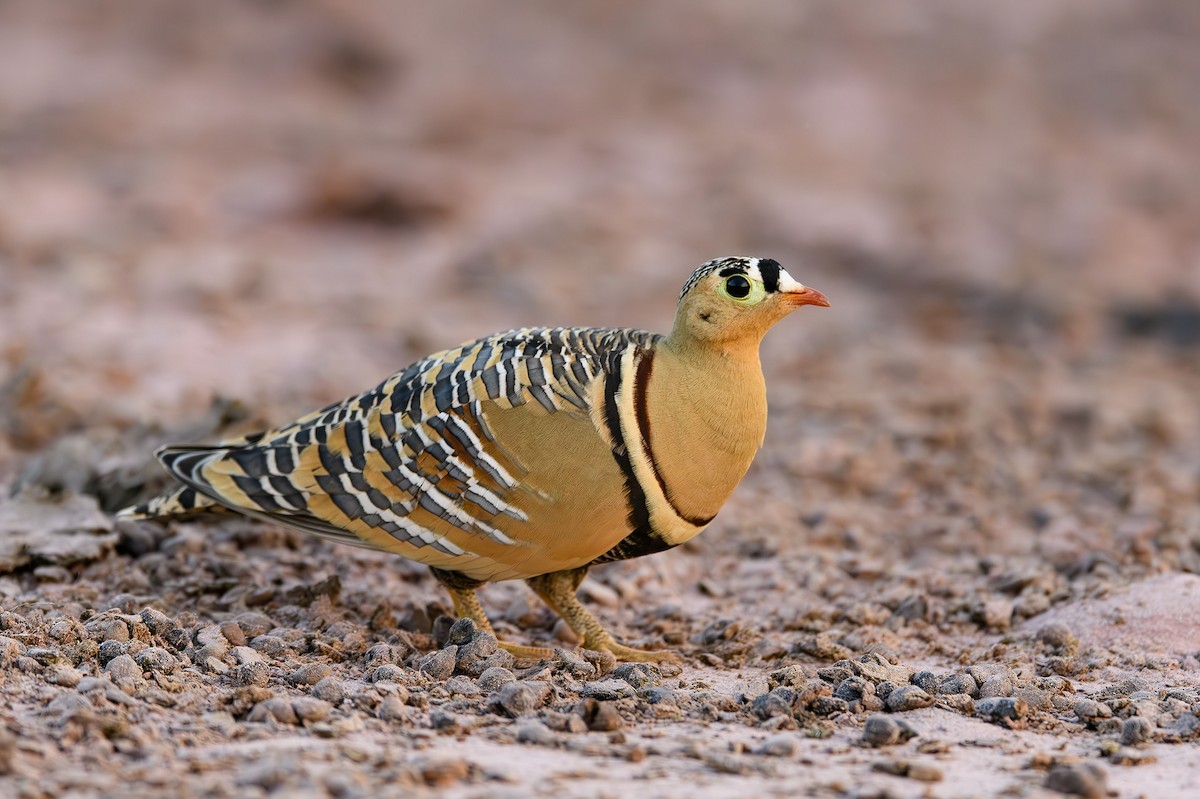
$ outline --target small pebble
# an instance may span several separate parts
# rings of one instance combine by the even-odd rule
[[[449,629],[446,639],[446,645],[462,645],[467,643],[473,639],[478,631],[475,623],[471,618],[463,617],[454,622]]]
[[[256,650],[247,646],[239,646],[231,649],[230,653],[234,659],[235,664],[239,664],[265,662],[264,657]]]
[[[408,672],[408,671],[402,667],[391,663],[384,663],[370,671],[369,679],[372,683],[387,682],[403,682]]]
[[[532,719],[519,723],[516,732],[517,742],[536,745],[549,746],[558,743],[558,736],[548,727],[539,721]]]
[[[481,690],[489,692],[497,691],[500,687],[507,683],[515,681],[515,675],[508,668],[500,667],[491,667],[484,671],[478,678],[478,684]]]
[[[865,722],[861,740],[867,746],[877,748],[907,741],[919,734],[906,722],[883,715],[871,715]]]
[[[312,696],[327,702],[334,706],[340,705],[344,699],[345,693],[342,683],[337,679],[331,676],[327,676],[313,685],[310,692]]]
[[[802,686],[807,682],[807,678],[802,668],[795,665],[791,665],[784,668],[772,672],[767,675],[768,691],[781,686],[790,687],[798,687]],[[640,664],[627,664],[630,665],[642,665]]]
[[[975,704],[975,712],[978,717],[1005,727],[1014,728],[1020,725],[1029,712],[1028,704],[1020,698],[1006,697],[993,697],[978,700]]]
[[[103,639],[111,641],[128,642],[130,639],[130,635],[128,625],[124,622],[120,620],[114,620],[107,623],[104,627]]]
[[[875,696],[876,690],[873,684],[861,677],[851,677],[842,681],[834,691],[834,696],[849,702],[860,701],[866,696]]]
[[[268,633],[277,626],[274,620],[262,613],[254,611],[248,611],[236,615],[232,621],[236,622],[246,639],[251,639]]]
[[[388,664],[394,664],[400,659],[398,654],[393,647],[385,643],[379,643],[370,647],[363,656],[364,664],[369,667],[373,665]]]
[[[312,663],[300,667],[290,673],[288,677],[289,681],[294,685],[301,686],[311,686],[332,675],[332,668],[328,665],[324,663]]]
[[[402,702],[398,696],[391,695],[384,698],[380,703],[376,711],[377,717],[384,721],[399,722],[407,721],[410,712],[408,707]]]
[[[233,670],[232,679],[234,685],[245,687],[254,686],[265,686],[269,683],[270,675],[270,670],[265,662],[254,662],[239,665]]]
[[[77,625],[70,620],[66,619],[59,619],[53,623],[48,631],[49,637],[63,644],[68,644],[78,640],[79,637]]]
[[[597,668],[575,652],[559,648],[554,650],[557,668],[573,677],[581,679],[595,677],[597,673]]]
[[[938,676],[930,671],[921,671],[914,674],[910,679],[911,684],[915,685],[930,694],[934,694],[938,692],[939,680]]]
[[[945,695],[954,694],[969,694],[974,696],[978,690],[978,683],[970,674],[960,673],[943,676],[939,681],[936,693]]]
[[[902,712],[931,706],[936,702],[934,698],[920,688],[914,685],[904,685],[896,688],[890,692],[885,701],[886,708],[892,712]]]
[[[1045,787],[1060,793],[1092,799],[1104,799],[1107,795],[1107,773],[1101,766],[1091,763],[1078,763],[1080,764],[1058,765],[1051,769],[1045,779]]]
[[[1073,713],[1082,721],[1087,722],[1097,719],[1111,718],[1113,714],[1111,709],[1108,705],[1089,698],[1085,698],[1080,700],[1075,704]]]
[[[489,700],[489,707],[495,711],[500,711],[513,717],[536,710],[544,704],[550,693],[550,686],[545,683],[520,681],[504,684]]]
[[[1012,680],[1005,675],[1001,675],[997,674],[989,677],[983,681],[978,690],[979,698],[1004,697],[1011,696],[1014,690]]]
[[[157,673],[168,674],[173,673],[179,664],[176,658],[163,648],[157,647],[149,647],[135,655],[135,661],[143,670]]]
[[[928,764],[900,759],[875,762],[872,766],[873,770],[902,777],[928,782],[934,782],[941,781],[944,776],[941,770]]]
[[[792,689],[780,687],[757,697],[751,702],[751,709],[759,719],[765,720],[777,717],[791,717],[793,704],[795,700],[795,693]]]
[[[257,723],[274,721],[285,725],[297,725],[300,720],[293,706],[292,701],[285,697],[272,697],[256,704],[251,710],[247,717],[247,721]]]
[[[640,691],[639,694],[648,704],[653,705],[663,704],[665,706],[672,706],[678,704],[679,694],[677,690],[662,686],[651,686]]]
[[[1122,726],[1120,742],[1125,746],[1135,746],[1148,742],[1153,738],[1155,726],[1146,718],[1139,716],[1134,716],[1125,720]]]
[[[1200,716],[1192,712],[1188,712],[1181,715],[1174,725],[1171,728],[1172,732],[1184,740],[1190,740],[1196,738],[1200,738]]]
[[[1010,629],[1013,615],[1013,604],[1009,599],[998,598],[987,600],[983,603],[978,613],[978,619],[987,627],[995,630],[1002,631]]]
[[[108,640],[100,644],[97,653],[97,659],[100,665],[104,666],[113,659],[121,655],[125,655],[128,648],[127,643]]]
[[[849,712],[850,708],[850,704],[845,700],[837,697],[829,696],[818,696],[808,704],[809,710],[816,715],[824,717]]]
[[[426,784],[434,788],[448,788],[459,782],[467,779],[470,773],[470,765],[465,759],[454,757],[447,757],[425,762],[420,768],[421,777]]]
[[[172,625],[170,619],[163,612],[151,607],[146,607],[139,614],[142,621],[152,635],[165,635]]]
[[[765,756],[789,758],[796,756],[799,750],[799,743],[795,735],[783,733],[769,737],[754,749],[754,753]]]
[[[478,676],[489,668],[499,666],[504,667],[511,666],[515,659],[510,652],[500,649],[495,636],[482,630],[474,634],[473,638],[457,647],[455,670],[472,677]]]
[[[219,627],[222,634],[229,644],[236,646],[244,646],[247,642],[247,638],[243,629],[237,621],[230,621],[222,622]]]
[[[453,673],[455,668],[458,646],[451,645],[422,657],[418,664],[418,671],[436,680],[447,680]]]
[[[107,662],[104,671],[116,685],[129,693],[142,682],[142,670],[130,655],[121,655]]]
[[[460,731],[464,729],[466,725],[462,717],[444,708],[436,708],[430,715],[430,724],[433,729],[446,733],[451,733]]]
[[[52,668],[46,676],[47,682],[65,687],[72,688],[78,686],[80,682],[83,678],[83,674],[80,670],[70,666],[59,665]]]
[[[274,659],[285,659],[292,656],[292,649],[283,638],[273,635],[260,635],[250,640],[250,646],[265,656]]]
[[[609,679],[600,681],[586,683],[581,687],[580,692],[582,697],[606,701],[614,700],[634,695],[634,690],[626,681],[618,679]]]
[[[1053,622],[1042,627],[1037,634],[1037,640],[1056,650],[1072,651],[1078,648],[1080,642],[1068,626],[1060,622]]]
[[[464,675],[458,675],[450,678],[445,684],[444,687],[447,692],[454,696],[460,696],[471,697],[478,696],[481,692],[479,687],[474,680]]]
[[[329,703],[313,697],[298,697],[291,700],[294,712],[300,720],[306,723],[320,721],[326,718],[332,710]]]
[[[191,641],[190,636],[187,630],[181,627],[171,627],[163,636],[163,640],[172,649],[176,651],[182,651],[190,646]]]
[[[589,730],[594,731],[610,732],[622,728],[624,721],[614,703],[607,701],[599,701],[593,698],[585,698],[576,706],[576,713],[583,719]]]

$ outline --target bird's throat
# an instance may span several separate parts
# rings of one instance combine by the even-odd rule
[[[642,399],[639,422],[645,446],[659,482],[674,509],[684,518],[699,521],[713,518],[745,474],[763,440],[766,422],[766,397],[757,344],[743,347],[671,346],[669,342],[655,352],[651,366],[640,369]]]

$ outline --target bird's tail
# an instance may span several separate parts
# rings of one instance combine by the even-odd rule
[[[179,479],[190,483],[137,505],[123,509],[116,514],[117,520],[138,520],[190,514],[201,510],[222,509],[223,505],[192,486],[196,481],[207,482],[197,475],[207,462],[225,454],[228,450],[222,447],[165,447],[155,454],[166,469]]]
[[[220,504],[189,486],[182,486],[175,490],[158,496],[137,505],[125,508],[117,512],[115,516],[116,520],[139,520],[190,514],[197,511],[223,508]]]

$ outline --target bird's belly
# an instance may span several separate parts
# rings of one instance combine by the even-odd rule
[[[623,475],[607,443],[597,434],[589,418],[561,412],[553,414],[523,406],[517,414],[510,410],[487,413],[487,422],[497,440],[505,442],[506,458],[520,475],[521,483],[506,499],[526,516],[523,520],[501,515],[491,522],[514,541],[510,544],[489,547],[485,556],[462,566],[447,565],[474,579],[495,580],[522,578],[585,565],[612,548],[630,532],[628,503]]]

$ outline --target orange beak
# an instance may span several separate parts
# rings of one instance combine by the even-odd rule
[[[805,287],[799,290],[783,292],[783,297],[785,301],[796,307],[804,305],[812,305],[824,307],[829,307],[830,303],[826,297],[819,291],[810,287]]]

